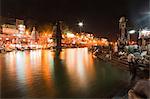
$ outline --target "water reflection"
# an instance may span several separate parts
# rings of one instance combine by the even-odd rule
[[[61,51],[40,50],[26,51],[22,52],[20,51],[16,52],[12,52],[5,54],[0,54],[0,68],[2,71],[1,73],[2,75],[0,79],[2,80],[2,97],[8,98],[15,97],[30,97],[32,98],[49,97],[102,97],[112,92],[112,88],[113,90],[117,85],[115,84],[125,79],[126,81],[128,78],[128,74],[125,72],[111,66],[111,65],[101,61],[92,58],[92,55],[89,53],[87,48],[75,48],[73,49],[64,49]],[[109,86],[110,88],[107,87]]]
[[[82,88],[84,91],[87,90],[88,86],[92,80],[93,79],[95,78],[95,69],[93,65],[93,60],[88,53],[88,50],[86,49],[67,49],[65,53],[66,53],[66,64],[67,70],[70,80],[71,81],[73,90],[77,89],[81,90]],[[75,86],[77,87],[74,87]]]

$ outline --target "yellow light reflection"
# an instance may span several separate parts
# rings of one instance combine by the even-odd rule
[[[11,52],[13,53],[7,53],[5,57],[5,59],[6,69],[8,73],[6,73],[10,76],[8,77],[15,77],[16,75],[16,65],[15,58],[16,60],[15,52]],[[14,78],[9,78],[12,79]]]
[[[93,79],[95,79],[95,69],[93,65],[93,62],[92,55],[89,55],[88,53],[88,49],[86,48],[79,48],[77,49],[66,49],[65,55],[67,70],[69,76],[73,84],[70,85],[74,85],[72,87],[76,85],[77,87],[74,87],[73,91],[74,90],[78,89],[78,87],[79,87],[83,89],[85,92],[86,90],[88,87],[88,86]]]
[[[39,50],[34,50],[32,51],[28,51],[20,52],[22,51],[16,52],[13,53],[13,52],[6,54],[5,60],[6,68],[7,71],[9,76],[8,76],[11,81],[14,81],[15,78],[17,82],[17,86],[22,89],[22,91],[32,90],[33,95],[35,92],[36,94],[36,90],[34,90],[34,84],[37,83],[37,77],[42,77],[44,79],[44,83],[46,87],[46,92],[50,92],[52,96],[55,96],[56,93],[55,89],[55,85],[53,79],[54,81],[54,53],[49,51]]]
[[[26,83],[25,70],[25,56],[23,52],[18,52],[16,55],[16,70],[17,76],[17,80],[19,83],[20,84],[25,84]]]
[[[51,53],[53,52],[47,51],[46,50],[42,52],[42,65],[41,70],[43,75],[42,75],[45,81],[45,85],[46,83],[47,89],[48,91],[53,93],[54,96],[55,92],[54,85],[55,87],[53,79],[54,75],[54,56],[53,55],[55,54]]]

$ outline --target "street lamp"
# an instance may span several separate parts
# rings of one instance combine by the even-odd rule
[[[80,31],[81,34],[81,29],[83,26],[83,22],[79,22],[78,24]]]
[[[78,23],[79,27],[83,27],[83,22],[80,22]]]
[[[131,30],[127,33],[132,34],[133,34],[137,31],[134,30]]]

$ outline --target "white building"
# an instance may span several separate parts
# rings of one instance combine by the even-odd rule
[[[2,26],[2,33],[4,34],[8,34],[9,35],[18,33],[18,28],[17,30],[16,25],[4,24]]]

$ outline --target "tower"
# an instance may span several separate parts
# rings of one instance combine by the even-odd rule
[[[39,36],[37,31],[36,30],[34,26],[31,33],[31,35],[33,40],[38,41],[38,36]]]
[[[59,20],[54,27],[53,29],[54,33],[54,40],[56,45],[56,49],[61,49],[61,41],[62,37],[61,28],[61,22]]]
[[[127,19],[125,17],[121,17],[119,21],[119,27],[120,33],[118,39],[118,44],[119,50],[123,50],[125,46],[126,44],[127,46],[128,41],[128,37],[127,28],[126,23],[127,25]]]

